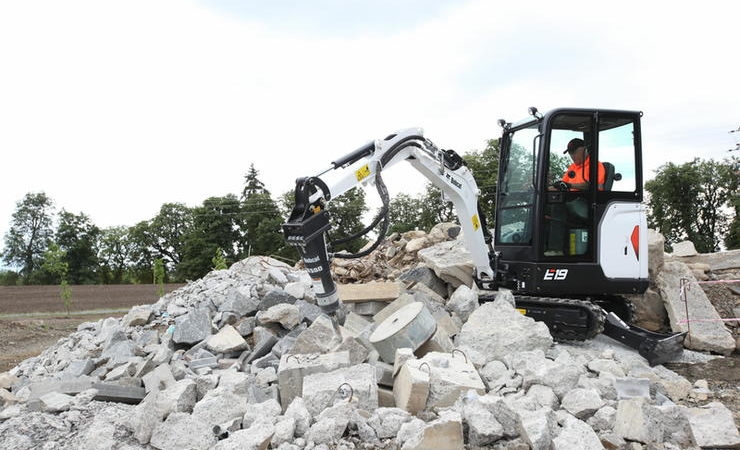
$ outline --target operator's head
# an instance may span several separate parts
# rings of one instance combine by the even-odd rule
[[[573,161],[577,163],[582,163],[585,158],[587,154],[586,144],[582,139],[578,138],[573,138],[568,144],[566,150],[562,153],[568,153]]]

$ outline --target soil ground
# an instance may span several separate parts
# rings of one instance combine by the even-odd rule
[[[80,323],[97,320],[108,317],[122,317],[132,306],[155,303],[158,299],[158,287],[154,285],[86,285],[72,287],[72,302],[68,313],[60,296],[60,286],[0,286],[0,373],[8,370],[24,360],[37,355],[60,339],[74,332]],[[183,284],[165,284],[164,291],[169,292],[178,288]]]
[[[75,331],[80,323],[97,320],[108,317],[122,317],[132,306],[155,303],[158,299],[156,285],[107,285],[103,286],[72,286],[73,302],[68,316],[60,297],[58,286],[0,287],[0,373],[10,369],[25,359],[37,355],[60,339]],[[736,424],[740,427],[740,355],[736,352],[732,355],[705,363],[689,364],[665,364],[671,369],[693,382],[701,379],[706,380],[712,393],[707,400],[686,400],[689,406],[703,405],[711,401],[719,401],[732,411]],[[732,318],[734,308],[740,307],[740,295],[733,292],[737,286],[716,284],[702,286],[722,318]],[[729,327],[737,338],[740,327],[730,323]],[[183,285],[165,285],[165,291],[169,292]]]

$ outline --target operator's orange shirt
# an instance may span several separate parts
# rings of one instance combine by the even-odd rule
[[[585,161],[581,164],[572,163],[568,168],[562,178],[562,180],[568,183],[588,183],[590,180],[590,156],[583,160]],[[605,169],[602,163],[598,161],[598,189],[603,191],[605,182]]]

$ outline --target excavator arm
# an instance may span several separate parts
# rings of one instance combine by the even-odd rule
[[[492,253],[491,238],[485,226],[485,219],[479,211],[477,203],[479,192],[476,182],[460,156],[452,150],[441,150],[423,136],[423,129],[411,128],[398,131],[382,139],[371,142],[332,162],[330,167],[315,176],[300,178],[296,181],[294,207],[283,229],[287,243],[297,249],[312,279],[318,305],[327,313],[335,312],[340,304],[329,268],[330,256],[327,248],[326,235],[330,228],[329,212],[326,205],[334,198],[359,185],[374,184],[383,200],[383,207],[371,226],[382,223],[377,243],[381,241],[388,226],[388,194],[381,175],[383,171],[405,160],[442,191],[453,204],[458,215],[467,248],[472,256],[475,268],[474,279],[481,288],[493,289],[495,274],[491,262]],[[322,177],[331,171],[337,171],[340,175],[337,181],[328,184]]]

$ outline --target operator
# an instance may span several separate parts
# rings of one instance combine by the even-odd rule
[[[562,181],[565,182],[570,190],[584,190],[588,189],[590,178],[590,156],[585,143],[582,139],[574,138],[568,144],[566,149],[563,153],[568,153],[573,162],[568,168],[562,177]],[[606,176],[606,172],[602,163],[598,161],[598,190],[604,190]]]

